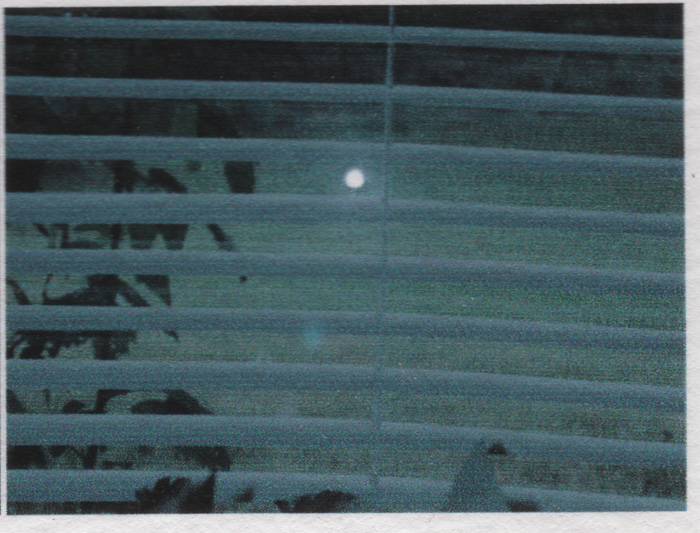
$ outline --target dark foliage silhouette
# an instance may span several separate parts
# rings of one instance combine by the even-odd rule
[[[135,414],[180,415],[211,415],[211,411],[205,408],[193,397],[183,390],[169,390],[165,400],[145,400],[132,406],[131,412]],[[229,454],[225,447],[178,446],[174,449],[176,458],[194,460],[199,464],[211,470],[221,470],[226,471],[230,470],[232,462]]]
[[[535,502],[527,500],[508,500],[507,503],[508,507],[511,512],[536,512],[540,511],[539,505]]]
[[[40,468],[47,468],[47,459],[41,446],[32,446],[9,446],[7,449],[7,469],[28,469],[33,467]],[[8,414],[24,414],[27,412],[25,408],[13,391],[7,389],[6,394],[7,405],[6,409]]]
[[[56,358],[62,350],[92,342],[95,360],[115,360],[129,351],[129,345],[136,340],[136,332],[106,331],[44,331],[20,330],[12,333],[7,344],[7,358],[33,359]],[[50,295],[48,288],[53,276],[49,274],[45,280],[41,303],[45,305],[80,306],[122,306],[145,307],[150,305],[138,291],[117,274],[96,274],[87,276],[85,288],[57,296]],[[119,160],[108,163],[114,175],[113,190],[118,193],[132,192],[138,187],[174,193],[187,193],[187,188],[168,172],[158,168],[150,168],[147,178],[138,171],[133,161]],[[10,468],[46,467],[49,458],[56,459],[67,453],[73,454],[85,469],[96,469],[101,454],[107,449],[103,446],[89,446],[84,449],[71,446],[29,447],[15,447],[9,449]],[[133,248],[151,248],[159,233],[163,236],[167,249],[182,249],[187,232],[188,225],[143,225],[133,224],[127,226]],[[210,414],[192,397],[183,391],[169,391],[167,400],[159,404],[157,400],[142,402],[135,407],[134,412],[146,412],[168,414]],[[224,447],[178,447],[175,451],[176,458],[193,460],[210,469],[229,470],[231,465],[229,454]],[[49,239],[49,246],[67,249],[93,249],[102,247],[98,242],[71,239],[71,228],[66,224],[55,224],[49,229],[36,224],[40,232]],[[76,400],[69,400],[62,408],[63,414],[104,414],[109,400],[127,394],[128,390],[98,390],[94,404],[91,408]],[[172,304],[169,275],[135,275],[136,282],[144,285],[168,306]],[[10,191],[17,189],[22,177],[31,173],[35,178],[43,169],[43,165],[24,165],[20,161],[10,169],[17,178]],[[231,251],[235,248],[230,238],[218,225],[208,225],[221,249]],[[114,224],[109,227],[110,248],[117,249],[122,245],[124,234],[122,224]],[[7,283],[19,305],[32,305],[30,299],[15,280],[8,278]],[[38,178],[24,185],[25,192],[36,192],[40,187]],[[15,403],[16,412],[26,412],[14,395]],[[126,463],[110,462],[111,467],[129,467]],[[164,332],[178,341],[178,334],[172,330]],[[51,392],[46,391],[47,401]]]
[[[292,504],[285,500],[277,500],[274,502],[282,513],[331,513],[343,511],[348,504],[355,500],[355,496],[349,493],[331,490],[325,490],[315,494],[305,494],[295,499]]]
[[[195,484],[187,478],[181,477],[173,480],[169,477],[160,478],[152,489],[146,488],[136,491],[137,513],[213,513],[214,506],[215,473],[212,472],[202,484]]]
[[[494,442],[488,449],[485,453],[492,455],[507,455],[508,453],[505,447],[502,443],[498,442]]]
[[[96,331],[45,331],[19,330],[12,333],[8,342],[7,357],[25,359],[55,358],[61,350],[81,345],[92,340],[96,360],[114,360],[120,355],[128,352],[128,345],[136,340],[136,334],[132,332]],[[138,307],[145,307],[150,305],[136,290],[118,276],[110,274],[87,275],[87,287],[58,297],[48,296],[48,285],[53,275],[47,275],[42,296],[42,305],[85,306],[117,306],[121,304]],[[6,280],[20,305],[32,304],[14,279]],[[177,340],[177,334],[171,330],[164,332]]]
[[[240,492],[236,497],[235,500],[236,503],[243,504],[252,502],[255,496],[255,492],[253,488],[249,487]]]

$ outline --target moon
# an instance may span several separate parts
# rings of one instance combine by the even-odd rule
[[[364,173],[359,169],[350,169],[345,175],[344,181],[347,186],[351,188],[356,189],[362,187],[365,181]]]

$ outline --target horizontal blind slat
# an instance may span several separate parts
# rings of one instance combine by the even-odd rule
[[[343,158],[382,162],[386,148],[383,143],[339,141],[240,138],[236,139],[206,138],[152,137],[146,136],[6,134],[6,157],[13,159],[101,160],[143,159],[153,161],[218,158],[229,161],[294,161],[298,163]],[[392,143],[390,150],[393,155],[401,158],[401,164],[460,163],[464,172],[497,171],[515,173],[537,172],[540,178],[570,174],[578,180],[615,175],[617,179],[682,180],[684,164],[682,159],[671,158],[547,151],[465,146],[404,143]]]
[[[8,445],[73,445],[150,446],[244,446],[253,447],[281,445],[295,447],[365,447],[374,433],[373,422],[368,420],[270,417],[243,417],[200,415],[25,415],[12,414],[7,417]],[[480,439],[501,442],[512,456],[575,462],[673,468],[685,468],[685,445],[677,444],[556,435],[541,432],[384,422],[379,431],[379,442],[390,449],[438,449],[466,453]]]
[[[380,477],[377,484],[378,490],[372,486],[367,476],[297,473],[277,473],[246,471],[216,473],[216,501],[229,501],[252,487],[256,502],[272,502],[278,499],[292,500],[302,494],[316,493],[325,490],[340,490],[352,493],[363,503],[371,502],[371,510],[391,512],[438,512],[451,486],[451,482],[416,478]],[[142,471],[10,470],[8,474],[8,500],[12,502],[23,501],[134,501],[136,490],[153,486],[158,479],[165,477],[186,477],[198,484],[209,475],[200,471],[171,470],[165,471]],[[531,487],[503,486],[504,493],[508,498],[535,501],[542,512],[649,511],[681,511],[687,509],[684,501],[663,498],[622,496],[607,494],[551,490]]]
[[[568,324],[487,318],[394,313],[384,315],[380,323],[376,314],[369,312],[207,308],[139,307],[106,307],[13,305],[7,307],[6,327],[10,330],[62,331],[184,330],[188,331],[245,330],[299,333],[306,327],[313,326],[328,334],[372,335],[412,335],[437,338],[460,338],[472,340],[514,342],[560,343],[565,345],[655,349],[671,354],[685,353],[685,335],[682,331],[610,327],[581,324]]]
[[[180,195],[156,193],[147,194],[69,193],[7,193],[6,198],[6,219],[8,224],[33,223],[174,223],[288,222],[310,224],[343,222],[376,223],[381,221],[381,200],[369,197],[263,194],[246,195],[220,194],[198,194]],[[525,227],[570,231],[643,234],[673,237],[684,237],[684,219],[681,215],[649,214],[485,204],[406,200],[394,199],[388,206],[387,220],[392,223],[444,225],[455,224],[510,228]]]
[[[326,364],[281,364],[214,362],[88,361],[56,360],[31,361],[11,359],[7,363],[7,388],[22,390],[63,389],[101,389],[151,390],[180,388],[198,390],[265,390],[354,391],[369,390],[376,385],[386,392],[414,395],[448,395],[499,398],[522,402],[551,402],[594,405],[607,408],[633,409],[654,409],[682,413],[685,408],[685,390],[681,388],[618,383],[492,374],[385,368],[378,377],[370,366]]]
[[[281,23],[265,22],[123,19],[80,17],[18,16],[5,16],[7,36],[21,36],[79,38],[145,39],[203,39],[305,42],[332,42],[381,44],[389,42],[390,29],[384,25]],[[646,54],[679,55],[683,52],[683,41],[678,39],[648,38],[526,32],[397,26],[393,38],[396,44],[499,48],[550,51],[568,51],[616,54]]]
[[[94,250],[48,249],[44,250],[9,250],[6,255],[7,269],[10,274],[55,273],[89,274],[98,273],[179,275],[194,276],[206,275],[289,276],[403,280],[460,283],[484,283],[497,286],[576,290],[607,293],[611,291],[644,295],[658,294],[678,298],[684,295],[684,275],[678,274],[572,267],[553,265],[389,256],[385,263],[380,256],[358,255],[287,254],[165,251],[157,250]]]
[[[230,82],[190,80],[32,77],[28,76],[8,76],[5,81],[7,94],[32,96],[170,99],[208,99],[351,103],[384,103],[386,88],[380,85],[273,82]],[[612,116],[635,116],[649,119],[680,120],[683,115],[683,101],[678,99],[625,97],[498,90],[394,85],[391,92],[393,103],[400,104],[518,110],[529,112],[543,111]]]

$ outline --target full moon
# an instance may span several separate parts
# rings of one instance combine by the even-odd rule
[[[356,189],[362,187],[365,181],[364,175],[361,170],[357,169],[352,169],[347,172],[344,179],[345,183],[348,187]]]

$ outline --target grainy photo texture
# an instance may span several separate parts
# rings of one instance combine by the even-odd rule
[[[161,513],[276,513],[681,511],[686,509],[683,119],[683,5],[625,3],[617,5],[474,5],[19,8],[5,10],[7,329],[7,510],[11,515]]]

